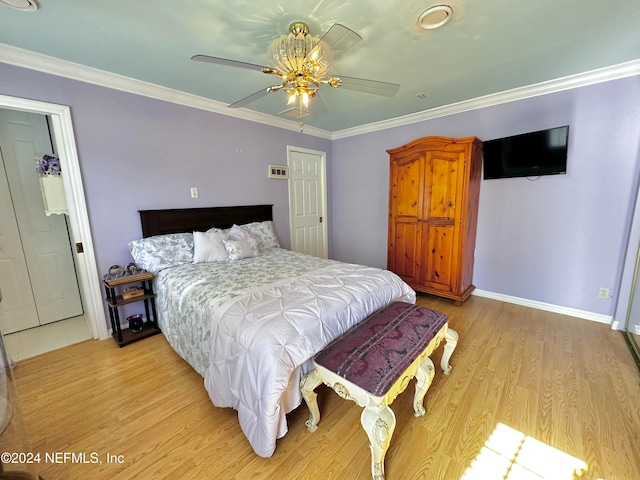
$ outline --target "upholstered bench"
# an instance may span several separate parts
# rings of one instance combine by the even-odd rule
[[[320,416],[315,388],[323,382],[330,387],[341,397],[355,402],[364,409],[361,415],[361,423],[369,438],[372,457],[372,476],[374,480],[384,480],[384,459],[396,422],[395,415],[389,406],[400,393],[405,390],[412,378],[417,379],[413,404],[415,417],[425,415],[423,399],[434,377],[434,366],[429,356],[443,340],[447,340],[440,365],[446,375],[452,370],[449,361],[458,339],[457,333],[448,327],[448,318],[445,314],[405,302],[394,302],[366,319],[336,339],[314,357],[314,367],[301,381],[301,392],[310,411],[310,417],[306,424],[310,432],[316,431]]]

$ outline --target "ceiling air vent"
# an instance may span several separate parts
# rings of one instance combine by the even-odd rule
[[[445,5],[437,5],[426,10],[420,15],[417,22],[420,28],[427,30],[430,30],[438,28],[449,22],[452,16],[452,7]]]

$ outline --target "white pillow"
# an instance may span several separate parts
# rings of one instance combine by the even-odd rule
[[[200,263],[215,262],[219,263],[228,261],[227,251],[223,242],[224,236],[221,230],[215,230],[213,229],[206,232],[193,232],[194,252],[193,259],[193,263]]]

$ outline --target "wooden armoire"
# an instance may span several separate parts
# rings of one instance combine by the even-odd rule
[[[458,305],[468,298],[474,288],[472,282],[482,158],[482,142],[475,137],[461,138],[451,138],[432,136],[417,139],[405,145],[387,151],[390,156],[390,183],[388,237],[388,259],[387,268],[397,274],[417,291],[453,299]]]

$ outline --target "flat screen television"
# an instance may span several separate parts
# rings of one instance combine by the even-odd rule
[[[566,174],[569,125],[507,137],[483,142],[483,149],[484,179],[494,179],[518,177],[537,177],[543,175]]]

